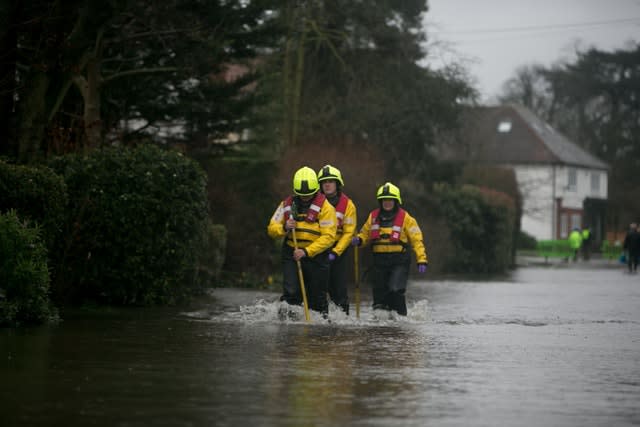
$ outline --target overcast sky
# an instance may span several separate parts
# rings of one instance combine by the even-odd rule
[[[535,63],[548,66],[560,60],[573,58],[577,46],[582,50],[591,46],[607,51],[628,47],[630,42],[640,42],[640,0],[428,0],[429,10],[425,17],[425,26],[429,40],[428,49],[428,63],[436,68],[454,58],[463,59],[485,103],[492,103],[506,80],[513,76],[517,67]]]

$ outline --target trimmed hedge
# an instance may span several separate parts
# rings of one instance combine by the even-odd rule
[[[39,224],[43,239],[48,249],[52,249],[59,236],[64,223],[67,200],[66,186],[63,179],[48,168],[43,166],[33,167],[15,165],[0,161],[0,212],[6,212],[14,208],[22,218],[31,220]]]
[[[537,242],[536,238],[520,230],[517,237],[517,249],[532,250],[537,249]]]
[[[87,157],[74,154],[53,159],[49,165],[65,178],[69,196],[69,214],[66,225],[65,243],[58,249],[55,259],[56,278],[53,288],[57,298],[75,302],[88,300],[113,304],[140,305],[173,303],[201,289],[202,281],[198,272],[200,257],[210,236],[205,174],[196,162],[174,151],[166,151],[154,146],[143,146],[131,149],[119,147],[96,150]]]
[[[446,220],[451,233],[451,241],[454,247],[454,255],[447,263],[446,267],[448,271],[471,273],[503,273],[512,265],[514,234],[516,218],[514,200],[505,194],[491,189],[471,186],[456,188],[443,185],[435,188],[440,201],[441,214]]]
[[[222,267],[225,261],[227,241],[227,230],[225,226],[220,224],[208,224],[203,250],[201,254],[198,270],[199,274],[199,279],[204,286],[210,287],[214,287],[220,279]]]
[[[47,265],[47,251],[40,237],[38,228],[29,226],[18,218],[16,211],[12,210],[5,214],[0,214],[0,285],[2,292],[0,296],[0,325],[33,324],[42,323],[50,318],[54,312],[50,305],[48,293],[49,289],[49,277]]]

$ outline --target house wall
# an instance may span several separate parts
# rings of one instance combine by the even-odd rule
[[[584,168],[561,166],[556,166],[556,174],[557,178],[556,185],[556,192],[558,196],[562,198],[562,205],[566,207],[582,210],[584,199],[588,197],[602,199],[607,199],[608,195],[608,177],[606,171]],[[592,175],[598,176],[597,180],[599,185],[595,188],[592,187]],[[574,173],[576,178],[575,185],[570,185],[570,173]]]
[[[547,240],[552,239],[554,213],[553,212],[553,168],[550,166],[537,166],[518,165],[513,166],[518,184],[523,200],[523,214],[521,220],[521,230],[539,240]]]
[[[569,230],[575,226],[579,227],[583,226],[582,213],[583,205],[585,198],[607,199],[608,176],[606,171],[564,166],[547,166],[513,165],[520,191],[523,198],[523,215],[521,221],[521,227],[523,231],[539,240],[566,238]]]

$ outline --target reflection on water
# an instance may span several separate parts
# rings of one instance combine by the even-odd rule
[[[112,310],[95,314],[67,312],[61,325],[21,330],[0,330],[0,409],[4,425],[190,426],[211,425],[293,426],[308,425],[452,426],[539,425],[570,426],[632,425],[640,423],[640,277],[621,274],[618,270],[526,269],[500,281],[427,281],[410,283],[408,318],[372,312],[365,286],[360,320],[332,309],[329,322],[315,315],[312,322],[278,318],[277,294],[254,291],[220,289],[196,308]]]

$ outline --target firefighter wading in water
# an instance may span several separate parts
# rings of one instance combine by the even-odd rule
[[[373,254],[373,263],[370,273],[373,295],[373,309],[394,310],[401,315],[407,315],[405,296],[411,261],[411,253],[408,247],[412,247],[416,257],[419,273],[425,273],[428,263],[426,251],[423,241],[423,235],[416,221],[410,214],[400,207],[402,202],[399,188],[388,181],[377,190],[377,199],[380,207],[371,212],[357,236],[352,239],[352,245],[371,245]]]
[[[279,204],[271,219],[267,230],[270,237],[275,239],[285,237],[282,250],[283,280],[283,294],[280,299],[292,305],[301,305],[302,297],[296,261],[300,261],[308,301],[310,309],[321,313],[326,316],[328,312],[327,291],[329,275],[329,253],[335,242],[336,236],[336,211],[319,189],[319,184],[316,173],[313,169],[305,166],[296,171],[293,178],[293,194]],[[295,229],[298,249],[294,250],[294,243],[291,229]]]
[[[342,192],[342,187],[344,183],[340,170],[330,165],[325,165],[318,173],[318,180],[321,186],[321,191],[327,198],[336,211],[337,227],[337,234],[335,244],[329,253],[330,269],[328,288],[330,299],[347,314],[349,313],[349,304],[347,288],[347,258],[346,254],[356,230],[357,216],[356,208],[351,199]]]

